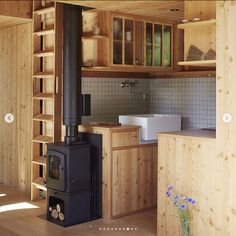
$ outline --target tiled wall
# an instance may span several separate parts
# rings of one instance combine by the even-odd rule
[[[82,123],[87,123],[91,121],[99,121],[118,122],[118,116],[124,114],[138,114],[149,113],[149,105],[150,103],[148,98],[144,99],[142,94],[130,93],[127,88],[121,88],[120,84],[126,80],[134,82],[138,82],[134,90],[132,91],[137,92],[145,93],[150,94],[150,81],[147,79],[136,79],[114,78],[83,78],[82,83],[82,92],[91,94],[91,108],[92,112],[91,116],[85,117],[82,118]]]
[[[87,117],[83,117],[82,121],[85,123],[92,121],[104,121],[117,122],[119,114],[134,114],[153,113],[176,114],[182,115],[182,129],[209,127],[215,127],[216,100],[215,99],[215,78],[205,78],[161,79],[133,79],[111,78],[83,78],[83,93],[91,93],[91,100],[92,115]],[[140,92],[148,94],[144,100],[142,94],[129,93],[128,88],[121,88],[120,83],[127,80],[139,82],[133,91]]]
[[[216,111],[216,87],[215,78],[185,78],[181,79],[172,79],[150,80],[150,113],[178,114],[182,115],[182,129],[195,128],[211,127],[215,127]]]

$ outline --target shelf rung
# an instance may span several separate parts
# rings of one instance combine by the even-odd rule
[[[53,121],[53,115],[43,114],[38,114],[34,116],[33,119],[35,121]]]
[[[34,13],[39,15],[47,13],[55,12],[55,7],[53,6],[50,7],[42,8],[34,11]]]
[[[52,50],[45,50],[43,51],[39,51],[34,53],[33,56],[38,57],[45,57],[54,56],[54,51]]]
[[[49,100],[53,99],[53,93],[37,93],[39,94],[35,94],[33,97],[33,99],[42,100]]]
[[[54,78],[54,74],[51,72],[40,72],[33,75],[34,78],[46,78],[44,79],[49,78]]]
[[[32,141],[37,143],[41,143],[45,144],[48,143],[53,142],[53,137],[51,136],[39,135],[35,137],[34,137]]]
[[[38,31],[37,31],[33,33],[33,35],[40,36],[52,34],[56,33],[55,32],[55,30],[53,29],[46,29]]]
[[[44,191],[47,191],[46,185],[46,181],[45,178],[39,177],[35,179],[34,179],[32,183],[36,188]]]
[[[46,158],[43,156],[36,156],[38,157],[34,157],[32,161],[32,163],[40,165],[46,166]]]

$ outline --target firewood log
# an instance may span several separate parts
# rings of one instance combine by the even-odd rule
[[[56,209],[53,209],[51,215],[53,218],[57,219],[59,214],[58,213]]]
[[[59,218],[62,222],[64,219],[64,214],[60,212],[59,214]]]

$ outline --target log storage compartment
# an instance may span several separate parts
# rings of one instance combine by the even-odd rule
[[[76,224],[90,220],[91,214],[90,210],[91,206],[91,201],[90,203],[91,194],[90,192],[78,193],[72,193],[74,194],[69,193],[61,192],[49,189],[48,190],[48,205],[47,216],[48,220],[54,223],[58,224],[62,226],[68,226]]]

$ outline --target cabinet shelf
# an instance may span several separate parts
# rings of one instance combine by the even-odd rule
[[[33,185],[38,189],[45,191],[47,191],[46,185],[46,181],[45,178],[39,177],[35,179],[34,179],[32,183],[32,185]]]
[[[37,114],[39,115],[35,115],[33,118],[34,121],[53,121],[53,115],[43,114]]]
[[[32,161],[33,164],[42,165],[42,166],[46,166],[46,158],[43,156],[36,156],[38,157],[34,157]]]
[[[37,143],[41,143],[45,144],[48,143],[53,142],[53,137],[51,136],[39,135],[35,137],[34,137],[32,141]]]
[[[53,6],[50,7],[42,8],[34,11],[35,14],[42,15],[43,14],[55,12],[55,7]]]
[[[185,66],[200,66],[215,67],[216,65],[216,60],[200,60],[198,61],[186,61],[178,62],[178,65]]]
[[[53,93],[38,93],[34,95],[33,98],[33,99],[44,100],[52,100],[53,98]]]
[[[38,36],[42,36],[52,34],[56,33],[55,32],[55,30],[53,29],[42,29],[44,30],[40,30],[33,33],[33,35]]]
[[[109,39],[109,37],[104,35],[84,35],[86,36],[82,36],[82,40],[94,40],[105,39]]]
[[[179,29],[184,29],[192,27],[205,26],[211,25],[215,25],[216,23],[216,19],[212,19],[203,21],[192,22],[180,24],[176,27]]]
[[[49,78],[54,78],[54,74],[51,72],[40,72],[33,75],[34,78],[41,78],[43,79],[46,78],[44,79]]]

